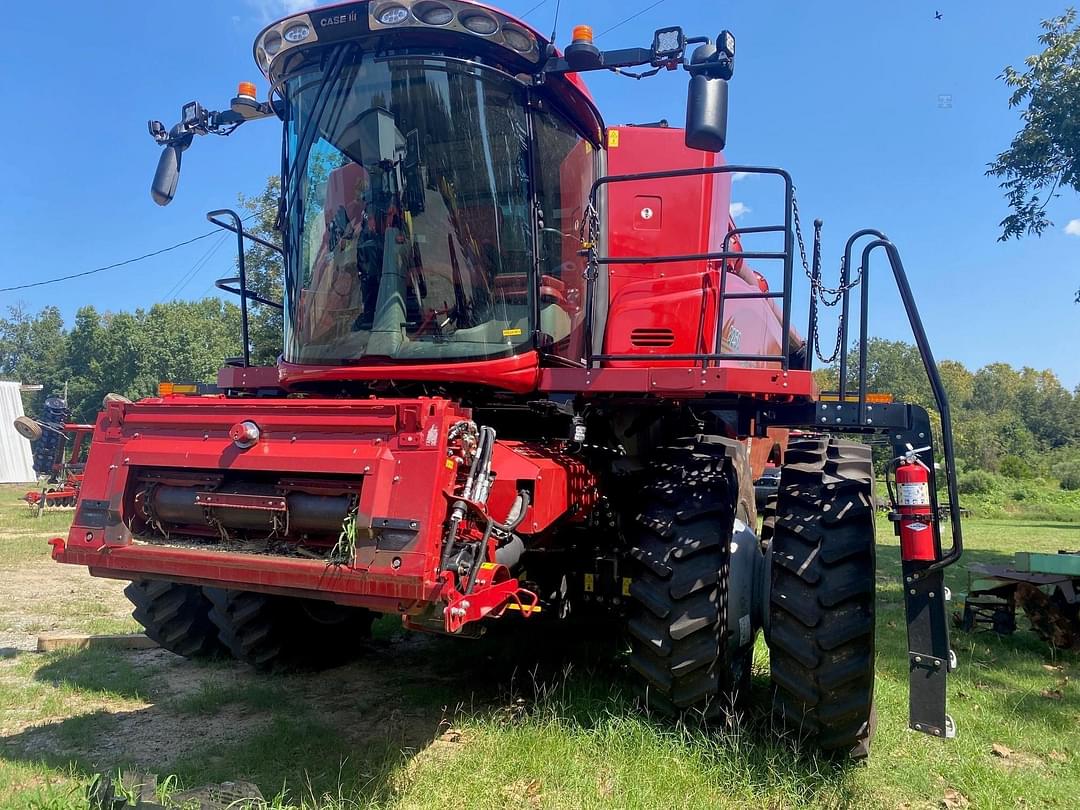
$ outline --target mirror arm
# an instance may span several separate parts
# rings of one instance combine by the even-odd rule
[[[648,48],[630,48],[599,52],[599,61],[596,65],[584,68],[572,68],[564,57],[558,56],[550,56],[542,68],[541,75],[560,75],[568,73],[631,67],[653,63],[653,51]]]

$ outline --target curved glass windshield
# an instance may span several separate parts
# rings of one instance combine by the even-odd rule
[[[324,364],[383,357],[401,362],[492,357],[518,352],[532,341],[534,296],[530,281],[534,264],[528,164],[528,133],[523,92],[517,84],[493,71],[434,58],[377,59],[366,54],[324,81],[323,68],[301,73],[286,81],[288,165],[301,168],[287,218],[291,257],[286,287],[286,361]]]

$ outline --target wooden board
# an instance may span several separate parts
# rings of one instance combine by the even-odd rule
[[[118,649],[139,650],[156,648],[158,644],[143,634],[111,634],[95,635],[57,631],[38,635],[37,648],[40,653],[63,649],[105,648]]]

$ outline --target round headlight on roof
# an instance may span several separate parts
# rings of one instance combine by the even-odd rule
[[[408,10],[403,6],[395,4],[384,7],[378,13],[377,18],[378,22],[384,25],[397,25],[407,20],[409,15]]]
[[[422,0],[413,6],[413,14],[421,21],[426,24],[439,26],[444,25],[452,21],[453,17],[453,11],[447,6],[434,0]]]
[[[494,18],[482,12],[472,11],[467,11],[459,14],[459,21],[463,27],[475,33],[483,35],[490,35],[494,33],[498,30],[498,23]]]
[[[533,47],[533,39],[522,29],[512,25],[504,25],[502,29],[503,38],[507,45],[519,52],[523,53],[527,53],[531,51]]]
[[[310,33],[310,27],[305,23],[301,22],[293,25],[285,29],[283,33],[284,39],[291,43],[299,43],[306,39]]]
[[[279,34],[275,31],[271,31],[263,39],[262,45],[268,57],[272,58],[279,52],[282,46],[282,40]]]

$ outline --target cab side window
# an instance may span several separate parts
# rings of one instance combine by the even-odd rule
[[[588,195],[596,173],[596,151],[592,144],[554,112],[541,106],[533,119],[536,142],[535,181],[537,202],[539,259],[540,332],[552,353],[576,363],[583,360],[583,327],[585,296],[585,257],[580,255],[583,221],[588,203]]]

